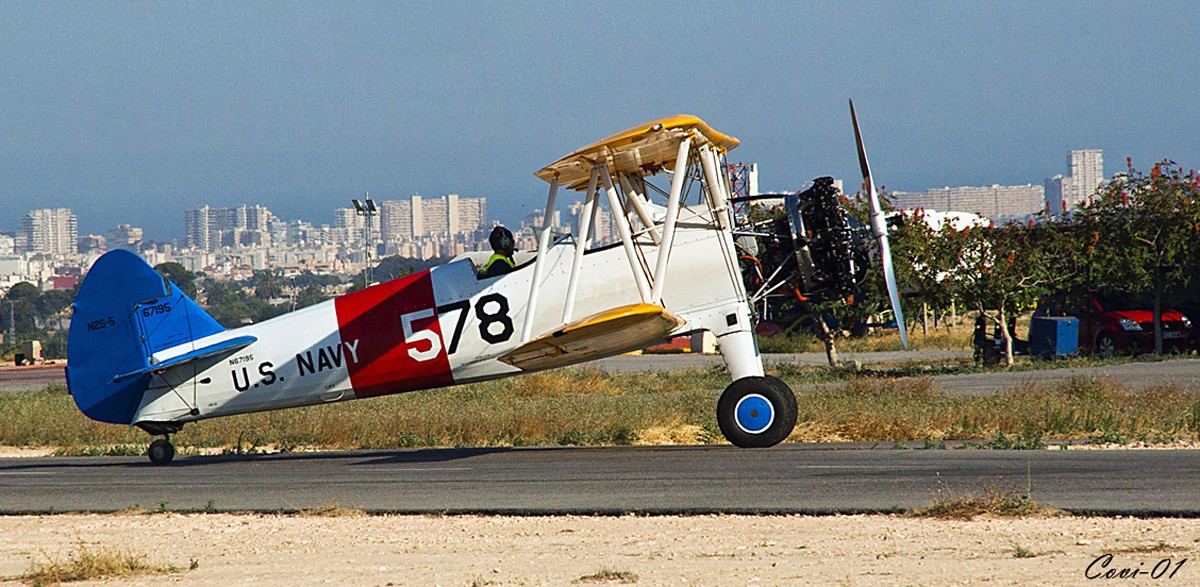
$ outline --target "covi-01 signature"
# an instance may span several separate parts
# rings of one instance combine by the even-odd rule
[[[1114,554],[1107,553],[1099,556],[1090,563],[1085,570],[1085,577],[1090,580],[1101,579],[1135,579],[1139,578],[1162,579],[1173,579],[1189,559],[1186,558],[1176,560],[1169,558],[1163,558],[1148,568],[1146,561],[1138,562],[1135,566],[1116,563]]]

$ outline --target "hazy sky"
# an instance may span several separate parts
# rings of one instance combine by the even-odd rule
[[[511,221],[543,204],[547,187],[531,173],[575,148],[646,120],[677,113],[694,114],[743,141],[729,160],[759,163],[762,188],[787,191],[823,174],[855,180],[857,169],[846,98],[855,98],[877,182],[909,192],[942,186],[1035,183],[1066,170],[1069,149],[1104,149],[1107,175],[1124,168],[1127,155],[1141,168],[1168,157],[1189,168],[1200,166],[1200,42],[1193,4],[1109,2],[656,2],[405,2],[1,3],[0,22],[0,230],[15,230],[25,210],[69,206],[79,217],[80,233],[104,233],[121,221],[144,227],[148,239],[182,237],[185,207],[261,203],[283,218],[331,224],[333,211],[368,190],[377,199],[443,195],[486,196],[492,216]]]

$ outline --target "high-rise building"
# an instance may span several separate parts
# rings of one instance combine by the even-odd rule
[[[72,255],[78,252],[78,240],[77,217],[68,209],[64,208],[31,210],[22,219],[19,246],[23,252],[40,253],[51,255]]]
[[[240,205],[235,208],[212,208],[207,205],[203,205],[196,208],[185,211],[185,227],[186,243],[188,247],[211,252],[223,246],[230,247],[257,245],[269,246],[272,241],[272,224],[279,224],[278,219],[265,207],[258,205]]]
[[[133,227],[128,224],[120,224],[109,232],[106,242],[107,248],[112,249],[120,248],[135,251],[139,249],[143,239],[143,230],[137,227]]]
[[[332,241],[338,244],[361,244],[364,237],[365,217],[361,215],[353,208],[339,208],[334,210],[334,220]]]
[[[1070,153],[1070,167],[1075,199],[1072,206],[1086,200],[1094,195],[1096,191],[1105,181],[1103,166],[1103,156],[1101,150],[1075,150]]]
[[[213,250],[210,240],[209,217],[210,209],[208,205],[202,205],[197,208],[185,210],[185,231],[186,247],[206,251]]]
[[[908,210],[919,209],[932,209],[942,211],[968,212],[987,217],[997,218],[1027,215],[1041,211],[1045,200],[1045,187],[1039,185],[1007,186],[993,185],[980,187],[947,187],[919,192],[892,192],[893,204],[896,208]]]
[[[107,246],[105,237],[98,235],[93,235],[89,234],[80,236],[78,240],[77,247],[78,253],[85,254],[97,251],[102,251],[106,250]]]
[[[1072,150],[1067,161],[1071,175],[1066,177],[1059,175],[1045,180],[1046,192],[1046,207],[1052,213],[1060,213],[1074,208],[1094,195],[1099,187],[1105,183],[1102,150]]]
[[[1051,178],[1045,179],[1043,183],[1044,187],[1046,205],[1046,209],[1050,212],[1056,214],[1061,213],[1064,209],[1068,208],[1067,203],[1068,198],[1073,198],[1074,194],[1073,188],[1072,177],[1059,174]]]
[[[606,244],[615,241],[617,232],[612,214],[607,206],[597,204],[590,229],[593,236],[592,245],[596,246]],[[573,233],[578,232],[581,225],[580,217],[584,209],[584,202],[578,201],[568,205],[568,212],[567,225],[564,230],[568,229]]]
[[[464,237],[476,235],[484,226],[486,219],[486,198],[463,198],[454,193],[440,198],[428,199],[416,194],[406,200],[388,200],[380,203],[381,215],[380,229],[383,240],[388,243],[398,243],[417,238],[432,237]]]

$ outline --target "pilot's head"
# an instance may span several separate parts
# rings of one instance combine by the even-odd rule
[[[507,256],[512,256],[515,250],[515,246],[513,234],[506,228],[498,225],[494,227],[489,237],[489,243],[495,252]]]

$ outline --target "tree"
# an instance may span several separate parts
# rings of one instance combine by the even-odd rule
[[[1009,322],[1018,313],[1032,307],[1040,297],[1048,293],[1056,280],[1066,277],[1060,259],[1069,253],[1072,245],[1068,233],[1043,216],[1041,222],[1029,221],[1028,225],[1014,222],[999,226],[977,227],[959,231],[950,230],[945,233],[948,258],[957,260],[947,271],[947,284],[962,301],[996,326],[1001,333],[1006,367],[1013,366],[1013,335]]]
[[[15,333],[29,333],[37,330],[37,309],[36,302],[41,292],[34,284],[27,282],[19,282],[11,287],[5,297],[0,320],[6,332],[11,331]]]
[[[255,297],[261,300],[268,300],[279,297],[282,294],[283,286],[280,280],[280,271],[273,269],[267,269],[256,272],[254,280]]]
[[[908,299],[916,298],[921,301],[923,311],[926,306],[933,308],[935,315],[948,309],[954,302],[953,291],[945,285],[949,269],[957,260],[951,256],[948,242],[956,231],[951,222],[944,222],[937,231],[926,221],[924,210],[919,209],[902,217],[903,221],[891,234],[892,250],[899,288],[903,291],[912,292]],[[924,320],[921,327],[925,329]]]
[[[323,287],[315,284],[306,285],[297,295],[296,302],[296,308],[304,308],[328,300],[329,296],[325,292]]]
[[[167,262],[154,266],[155,270],[173,283],[190,298],[194,300],[198,297],[198,293],[196,283],[197,275],[179,263],[175,262]]]
[[[1127,172],[1118,175],[1080,208],[1076,218],[1085,240],[1089,272],[1096,290],[1151,292],[1154,298],[1155,353],[1162,354],[1162,309],[1164,296],[1171,290],[1186,287],[1193,276],[1200,250],[1200,178],[1195,170],[1185,172],[1168,159],[1155,164],[1148,175],[1134,169],[1127,159]]]
[[[72,304],[77,294],[77,289],[73,291],[67,290],[51,290],[43,292],[37,297],[34,304],[38,323],[44,327],[49,327],[50,322],[57,316],[58,316]]]
[[[206,305],[208,311],[216,321],[226,328],[233,328],[243,325],[244,322],[252,320],[256,314],[255,310],[247,303],[247,299],[242,294],[236,283],[211,280],[205,282]]]

